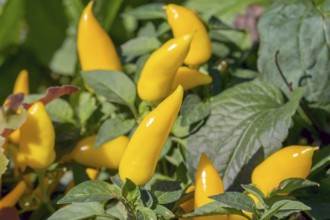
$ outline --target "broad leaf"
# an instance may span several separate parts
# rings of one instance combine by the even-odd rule
[[[225,205],[225,204],[218,202],[212,202],[198,208],[194,210],[195,211],[188,214],[185,214],[182,216],[186,218],[191,217],[203,216],[218,215],[230,214],[243,215],[242,212],[243,211],[234,208],[230,208]]]
[[[77,220],[84,219],[92,217],[99,215],[105,216],[106,214],[103,205],[97,202],[88,202],[84,203],[74,203],[66,206],[60,209],[53,214],[47,219],[50,220],[64,220],[62,219],[69,220]]]
[[[127,120],[117,117],[115,118],[109,119],[104,122],[100,128],[97,137],[95,144],[95,147],[99,147],[101,145],[118,137],[121,135],[128,133],[133,127],[135,124],[135,120],[133,119],[125,119]]]
[[[135,206],[139,204],[141,201],[140,202],[141,195],[139,187],[133,183],[130,179],[126,179],[126,181],[123,186],[122,189],[122,196],[126,198],[129,202]]]
[[[330,35],[330,2],[325,0],[323,6],[317,5],[314,1],[304,0],[281,0],[275,2],[263,15],[260,20],[258,27],[261,39],[259,52],[258,65],[258,69],[264,76],[266,80],[275,84],[288,94],[288,88],[281,77],[275,62],[275,53],[279,50],[278,62],[286,78],[295,87],[300,86],[304,87],[306,97],[308,101],[322,103],[325,105],[330,103],[330,51],[329,49],[330,45],[329,41]]]
[[[0,16],[0,51],[13,44],[15,44],[19,43],[21,23],[21,19],[23,14],[23,7],[25,3],[24,1],[18,0],[9,0],[11,1],[6,1],[6,3],[2,9],[2,12]]]
[[[226,192],[221,194],[209,197],[217,201],[227,205],[227,206],[241,210],[251,212],[253,211],[254,201],[247,195],[242,193],[236,192]]]
[[[124,13],[123,16],[131,16],[137,19],[153,19],[166,18],[165,12],[164,12],[163,8],[164,4],[160,3],[148,3],[150,4],[143,5]]]
[[[135,86],[131,80],[124,74],[120,72],[113,71],[99,70],[94,71],[86,71],[81,73],[86,84],[92,88],[96,94],[104,96],[108,101],[128,106],[132,106],[135,100],[136,96],[136,90]]]
[[[169,209],[164,206],[160,205],[156,205],[156,209],[155,207],[154,212],[158,215],[159,215],[163,218],[167,219],[171,219],[175,217],[175,216]]]
[[[278,194],[282,194],[289,193],[295,190],[303,188],[315,186],[319,186],[319,184],[306,179],[298,178],[288,178],[290,179],[286,179],[281,182],[277,189],[272,192],[272,195]]]
[[[281,148],[282,142],[287,136],[288,130],[292,123],[292,117],[296,111],[302,94],[302,90],[297,89],[292,96],[290,101],[284,104],[283,95],[277,88],[268,83],[258,81],[254,81],[240,84],[225,91],[211,100],[211,113],[205,125],[197,132],[188,138],[188,157],[187,157],[190,173],[195,173],[199,157],[202,152],[205,152],[212,156],[211,160],[217,169],[222,175],[225,188],[233,187],[237,188],[240,184],[249,183],[252,169],[266,157],[273,152]]]
[[[181,110],[182,119],[181,122],[182,126],[185,126],[190,125],[199,121],[207,117],[210,113],[210,104],[207,102],[205,103],[201,101],[200,97],[194,94],[190,95],[189,95],[184,99]]]
[[[105,201],[109,200],[113,198],[119,198],[120,196],[120,190],[116,187],[110,184],[103,181],[95,180],[91,181],[86,181],[78,185],[69,191],[62,199],[58,201],[58,204],[61,204],[77,202],[88,202]]]
[[[170,181],[160,181],[162,182],[157,182],[157,183],[153,185],[151,189],[153,194],[155,195],[157,199],[159,204],[167,204],[173,202],[174,202],[180,198],[183,192],[183,191],[180,185],[180,182]]]
[[[128,41],[121,46],[122,52],[123,55],[128,56],[140,56],[148,53],[153,51],[154,50],[158,49],[161,45],[160,41],[155,37],[137,37],[139,38],[135,38]]]
[[[154,211],[146,207],[141,207],[143,206],[139,207],[138,206],[137,215],[137,220],[157,220],[157,217]]]
[[[56,99],[47,105],[46,106],[47,111],[53,121],[63,123],[71,123],[75,124],[74,113],[72,108],[67,101],[66,101],[62,99]]]

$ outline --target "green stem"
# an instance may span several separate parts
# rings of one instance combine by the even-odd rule
[[[139,122],[138,113],[136,107],[135,108],[134,104],[129,104],[128,106],[132,113],[134,118],[137,123]]]
[[[42,196],[41,200],[44,205],[45,203],[45,207],[46,206],[50,213],[54,213],[55,212],[55,208],[52,206],[51,201],[47,192],[46,185],[45,172],[46,174],[45,170],[40,170],[36,171],[38,176],[38,180],[41,191]]]

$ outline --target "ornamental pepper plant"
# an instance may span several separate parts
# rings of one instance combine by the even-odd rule
[[[0,219],[17,220],[138,220],[142,219],[159,220],[271,220],[276,219],[299,220],[327,220],[330,213],[330,0],[317,1],[313,0],[202,0],[35,0],[31,1],[5,0],[0,2],[0,170]]]

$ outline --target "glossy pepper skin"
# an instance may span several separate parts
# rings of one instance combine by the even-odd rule
[[[255,168],[252,174],[252,183],[256,185],[266,196],[274,190],[280,183],[282,181],[288,178],[306,178],[309,174],[312,163],[312,159],[314,151],[318,149],[318,147],[304,146],[288,146],[276,152],[270,156]]]
[[[120,161],[123,155],[129,141],[128,137],[124,136],[120,136],[111,141],[105,143],[97,148],[94,148],[94,144],[96,140],[96,135],[94,135],[84,139],[79,142],[74,149],[71,154],[72,159],[79,163],[88,167],[100,168],[103,167],[111,169],[118,169]]]
[[[78,53],[81,65],[82,70],[86,71],[89,70],[113,70],[122,71],[122,67],[120,61],[113,43],[111,39],[101,26],[93,14],[92,10],[94,1],[90,1],[84,10],[80,19],[78,29],[78,36],[77,43]]]
[[[170,94],[173,80],[178,69],[182,64],[189,50],[192,35],[186,35],[181,37],[172,39],[168,41],[158,49],[149,57],[144,66],[142,70],[137,84],[137,88],[138,94],[141,99],[145,101],[155,101],[162,100]]]
[[[20,146],[19,144],[20,151],[24,156],[26,164],[30,167],[34,169],[44,169],[54,162],[55,158],[55,152],[54,148],[55,140],[55,133],[53,125],[49,116],[46,111],[44,104],[41,102],[36,102],[28,109],[27,113],[27,118],[25,122],[20,129]]]
[[[5,196],[0,200],[0,209],[7,207],[14,207],[24,193],[27,189],[27,183],[26,185],[25,181],[21,181],[14,187],[15,188],[11,191]]]
[[[194,38],[192,40],[191,46],[188,54],[184,62],[185,64],[193,66],[199,65],[206,62],[210,58],[211,54],[211,42],[207,30],[205,26],[198,16],[191,10],[181,6],[173,4],[170,4],[164,7],[167,15],[167,20],[172,30],[174,37],[179,37],[191,33],[195,32]]]
[[[190,67],[181,66],[177,71],[172,84],[172,90],[174,90],[178,85],[182,85],[182,86],[185,91],[200,86],[210,84],[212,81],[212,77],[208,75],[202,73],[197,70],[189,68]]]
[[[128,178],[138,185],[143,185],[149,181],[154,174],[157,162],[162,148],[178,115],[182,102],[183,94],[183,90],[180,85],[174,92],[163,101],[152,111],[144,118],[135,131],[120,162],[119,171],[120,178],[124,181]]]
[[[25,96],[29,95],[29,78],[27,70],[22,70],[17,77],[14,85],[13,94],[23,93]],[[20,134],[19,129],[17,129],[10,134],[8,138],[12,143],[17,144],[19,143]],[[5,105],[7,101],[6,99],[5,103]]]
[[[216,195],[224,193],[224,189],[223,184],[221,178],[212,163],[209,159],[206,154],[203,153],[201,156],[195,178],[195,200],[194,205],[195,209],[202,206],[215,201],[207,197],[214,195]],[[194,218],[194,219],[199,220],[227,220],[227,215],[217,215],[215,216],[210,216]]]

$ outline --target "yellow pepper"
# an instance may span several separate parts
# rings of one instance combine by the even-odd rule
[[[276,152],[270,156],[255,168],[252,174],[252,183],[256,185],[266,196],[274,190],[280,183],[282,181],[288,178],[305,178],[308,176],[312,163],[312,159],[314,151],[318,149],[318,147],[304,146],[288,146]]]
[[[23,93],[25,96],[29,95],[29,81],[28,74],[27,70],[22,70],[19,74],[16,80],[14,85],[13,94]],[[17,129],[10,134],[8,138],[11,143],[18,144],[19,142],[20,134],[19,129]],[[4,104],[4,106],[7,102],[7,99]]]
[[[89,178],[89,179],[93,180],[97,179],[97,178],[99,174],[99,170],[97,169],[89,168],[88,167],[85,171]]]
[[[141,74],[137,84],[137,89],[139,96],[142,100],[149,101],[157,101],[162,99],[166,97],[170,94],[173,80],[178,69],[183,63],[183,61],[187,55],[192,37],[192,35],[185,35],[185,36],[168,40],[164,45],[154,52],[152,54],[146,62],[141,72]]]
[[[202,73],[197,70],[182,66],[183,67],[180,67],[176,73],[175,77],[172,84],[172,90],[174,90],[178,85],[182,85],[182,86],[185,91],[202,85],[206,85],[211,83],[212,81],[212,77],[208,75]]]
[[[26,190],[27,188],[27,184],[24,182],[26,181],[21,181],[14,187],[15,188],[0,200],[0,209],[7,207],[14,207]]]
[[[152,111],[144,118],[135,131],[127,147],[119,166],[119,173],[120,177],[124,182],[128,178],[138,185],[143,185],[149,181],[154,174],[157,162],[162,148],[178,115],[182,103],[183,93],[183,89],[180,85],[174,92],[163,101]]]
[[[187,213],[191,212],[194,208],[194,198],[191,199],[181,204],[180,207],[185,211],[183,212]],[[195,187],[196,186],[192,185],[191,186],[187,188],[186,193],[194,192],[195,191]],[[179,218],[179,220],[192,220],[192,218]]]
[[[217,195],[223,193],[224,193],[224,189],[223,184],[221,178],[212,163],[204,152],[201,156],[196,174],[195,181],[195,200],[194,205],[195,209],[209,203],[214,202],[214,200],[207,198],[213,195]],[[213,215],[215,216],[198,217],[193,219],[200,220],[226,220],[228,215]]]
[[[44,169],[54,162],[55,158],[54,143],[55,145],[55,133],[53,125],[51,120],[49,116],[46,111],[44,104],[41,102],[36,102],[28,109],[27,113],[27,118],[24,124],[20,129],[20,152],[24,155],[26,164],[30,167],[34,169]]]
[[[96,135],[93,135],[82,140],[78,143],[74,149],[71,154],[72,159],[79,163],[88,167],[100,168],[103,167],[111,169],[118,169],[120,161],[123,155],[129,141],[128,137],[122,135],[111,141],[105,143],[97,148],[94,148],[94,144],[96,140]]]
[[[205,26],[197,14],[190,10],[184,7],[174,4],[170,4],[164,7],[167,15],[167,20],[173,32],[174,37],[178,37],[195,32],[196,32],[192,41],[190,49],[188,54],[184,62],[188,65],[194,66],[199,65],[206,62],[210,58],[211,54],[211,42],[207,30]]]
[[[82,70],[99,70],[97,69],[106,70],[113,70],[122,71],[122,67],[114,45],[111,39],[101,26],[93,14],[92,10],[94,1],[90,1],[84,10],[80,19],[78,29],[78,37],[77,41],[78,53],[81,65]]]

